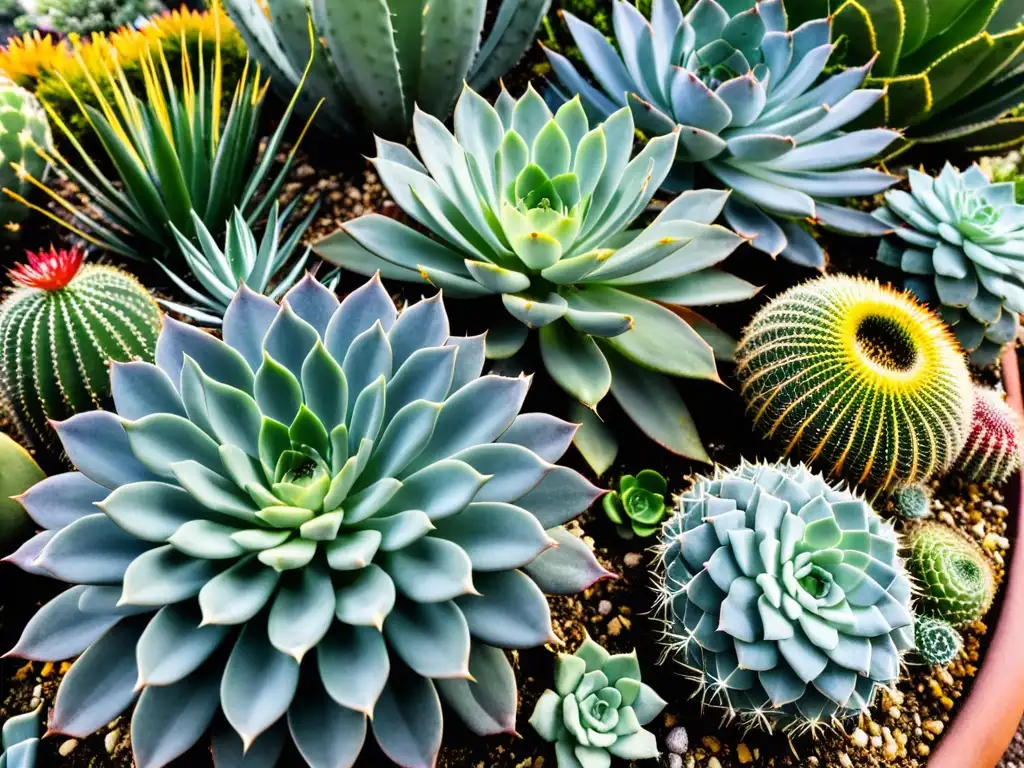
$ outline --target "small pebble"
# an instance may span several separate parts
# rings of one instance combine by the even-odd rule
[[[120,735],[120,729],[114,729],[106,734],[104,738],[104,746],[107,752],[111,754],[113,753],[119,741]]]
[[[66,757],[72,753],[78,746],[78,739],[68,739],[61,744],[58,751],[61,756]]]
[[[860,728],[857,728],[852,735],[853,742],[860,748],[865,748],[868,743],[868,736],[866,732]]]
[[[747,744],[741,743],[737,747],[737,758],[741,764],[746,764],[753,761],[753,756]]]
[[[642,561],[642,556],[637,553],[629,553],[624,556],[624,564],[628,567],[636,567],[640,565]]]
[[[717,757],[712,756],[708,761],[707,768],[722,768],[721,762],[719,761]]]
[[[713,753],[718,753],[721,749],[721,744],[720,740],[713,736],[709,735],[703,738],[702,741],[703,745]]]
[[[688,734],[685,728],[680,726],[671,729],[665,737],[665,745],[667,750],[671,753],[682,755],[688,750],[689,745],[688,738]]]
[[[682,768],[683,764],[683,760],[681,756],[677,754],[673,753],[669,753],[667,757],[667,761],[669,768]]]
[[[922,726],[925,730],[933,734],[938,735],[942,733],[944,729],[944,722],[937,720],[928,720],[923,723]]]
[[[611,601],[605,599],[600,601],[598,607],[598,613],[602,616],[607,616],[611,611],[613,607]]]
[[[853,768],[853,763],[848,754],[844,752],[840,752],[838,756],[840,764],[845,768]]]

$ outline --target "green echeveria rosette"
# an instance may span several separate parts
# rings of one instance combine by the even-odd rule
[[[224,314],[223,340],[168,318],[157,342],[156,363],[114,364],[111,375],[115,411],[89,411],[56,425],[75,472],[50,477],[20,498],[42,531],[8,559],[30,572],[50,575],[74,585],[39,609],[11,654],[40,661],[79,657],[60,684],[49,725],[52,731],[85,738],[135,702],[131,731],[135,762],[141,768],[165,766],[210,731],[215,762],[274,764],[286,737],[310,765],[352,766],[361,751],[371,715],[373,734],[386,755],[403,766],[433,766],[442,740],[441,698],[476,733],[513,732],[517,700],[514,673],[502,649],[532,647],[555,640],[544,592],[574,593],[607,575],[587,547],[560,526],[592,504],[601,492],[574,471],[553,464],[570,443],[576,426],[543,414],[519,414],[531,379],[483,375],[483,337],[452,337],[440,295],[398,310],[377,278],[348,295],[343,302],[308,275],[278,304],[243,287]]]
[[[666,513],[665,497],[667,493],[667,484],[665,478],[654,470],[644,469],[635,476],[625,474],[620,478],[618,491],[611,491],[603,497],[602,502],[606,515],[616,526],[618,533],[624,538],[631,538],[635,535],[645,539],[657,532]]]
[[[995,579],[992,567],[981,549],[963,533],[939,522],[924,522],[907,531],[908,567],[921,586],[917,604],[919,613],[943,620],[957,628],[982,618],[990,608],[995,592]]]
[[[732,360],[734,341],[693,311],[673,312],[674,307],[696,307],[742,301],[759,289],[718,267],[744,239],[726,228],[712,224],[724,207],[729,193],[708,189],[685,193],[666,206],[647,228],[628,228],[642,214],[672,166],[679,131],[653,139],[633,157],[634,119],[628,107],[618,110],[599,126],[592,125],[579,99],[570,100],[553,113],[532,86],[517,100],[503,89],[493,105],[466,87],[454,112],[454,135],[436,118],[419,111],[412,122],[420,158],[403,145],[378,139],[374,167],[398,206],[434,237],[430,237],[391,217],[371,213],[351,221],[313,247],[322,258],[356,272],[434,285],[456,298],[500,296],[506,314],[487,333],[487,356],[504,360],[518,353],[536,329],[542,363],[556,383],[580,404],[579,419],[600,429],[594,412],[609,393],[640,428],[663,447],[690,458],[708,461],[691,416],[668,376],[719,381],[715,359]],[[612,462],[598,460],[587,441],[579,440],[580,449],[599,473]],[[603,430],[605,453],[615,454],[615,435]]]
[[[928,516],[930,512],[932,497],[931,489],[926,485],[918,483],[897,488],[892,495],[895,508],[898,515],[905,520],[917,520]]]
[[[963,640],[958,631],[947,622],[927,617],[918,617],[915,622],[915,650],[924,662],[933,666],[946,666],[953,662],[959,655],[963,647]]]
[[[940,307],[940,312],[975,363],[992,364],[1003,347],[1015,339],[1019,325],[1018,315],[1024,308],[1024,206],[1016,204],[1013,182],[992,184],[976,164],[962,174],[947,162],[940,174],[934,178],[911,168],[908,172],[911,192],[896,190],[885,193],[885,205],[872,214],[889,227],[893,236],[880,241],[877,259],[905,272],[905,286],[923,301]]]
[[[661,601],[666,627],[663,643],[697,683],[706,703],[724,708],[753,725],[771,726],[776,721],[788,728],[814,731],[836,719],[854,716],[870,707],[878,687],[892,684],[899,676],[902,654],[913,647],[913,616],[910,609],[911,585],[898,554],[898,535],[862,498],[827,482],[801,465],[746,464],[701,480],[682,497],[677,513],[664,526],[660,545]]]
[[[3,724],[0,740],[2,747],[0,754],[0,768],[35,768],[41,731],[40,718],[43,706],[39,705],[35,710],[10,717]]]
[[[677,0],[653,0],[649,22],[631,2],[615,0],[612,16],[617,50],[598,30],[565,11],[562,15],[598,87],[585,80],[565,56],[545,49],[559,84],[551,89],[560,101],[578,93],[591,116],[603,120],[625,105],[632,109],[638,128],[650,137],[679,132],[676,169],[661,184],[671,192],[692,186],[698,166],[733,194],[723,212],[732,227],[761,251],[807,266],[824,267],[824,251],[800,223],[808,218],[847,235],[879,235],[886,230],[868,214],[845,207],[844,198],[877,194],[897,182],[897,177],[864,166],[900,135],[884,128],[843,131],[884,96],[883,89],[860,89],[873,61],[835,76],[822,76],[836,45],[832,43],[830,18],[814,19],[789,32],[782,0],[726,2],[699,0],[684,15]]]
[[[614,757],[626,760],[640,760],[657,757],[659,752],[654,734],[644,729],[666,706],[666,702],[649,686],[641,682],[641,672],[636,653],[612,655],[588,636],[573,655],[560,653],[555,662],[555,690],[547,689],[539,699],[529,722],[542,738],[555,744],[558,768],[607,768]]]

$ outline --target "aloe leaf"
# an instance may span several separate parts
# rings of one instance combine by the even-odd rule
[[[494,21],[489,34],[477,53],[468,77],[471,86],[476,90],[481,90],[512,69],[515,64],[524,54],[550,7],[550,0],[503,0]]]
[[[468,75],[479,46],[486,8],[484,4],[477,2],[467,3],[460,0],[431,0],[424,8],[422,20],[422,49],[421,70],[416,97],[419,106],[427,112],[438,117],[446,117]],[[423,72],[430,73],[425,78]]]

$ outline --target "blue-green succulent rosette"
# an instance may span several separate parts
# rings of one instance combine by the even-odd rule
[[[824,252],[800,222],[810,219],[846,235],[881,235],[886,228],[868,214],[843,206],[844,198],[873,195],[890,187],[898,178],[864,166],[900,135],[896,131],[878,128],[847,131],[843,130],[885,95],[882,89],[860,89],[873,63],[832,76],[821,77],[833,50],[830,19],[812,20],[789,32],[783,0],[723,2],[700,0],[684,15],[677,0],[653,0],[650,21],[626,0],[614,0],[613,20],[617,50],[598,30],[567,12],[561,13],[598,87],[584,78],[564,55],[544,49],[555,73],[552,96],[559,101],[578,93],[592,119],[604,119],[626,104],[631,108],[638,128],[651,137],[679,131],[675,168],[662,184],[670,192],[705,183],[694,175],[699,165],[719,185],[734,190],[723,212],[730,225],[761,251],[807,266],[824,267]]]
[[[573,593],[608,575],[585,545],[561,527],[602,494],[578,473],[554,464],[572,440],[576,426],[544,414],[520,414],[531,379],[483,375],[484,338],[451,336],[440,294],[398,310],[376,277],[340,301],[309,275],[289,291],[280,304],[242,287],[224,314],[223,339],[168,318],[158,340],[155,365],[135,361],[112,366],[113,411],[86,412],[55,425],[75,471],[47,478],[20,498],[41,531],[7,560],[72,585],[33,616],[11,655],[43,661],[78,658],[62,681],[53,708],[50,731],[85,738],[134,704],[130,735],[139,768],[165,766],[210,732],[217,765],[273,765],[288,738],[310,766],[352,766],[370,728],[386,756],[404,766],[433,766],[442,740],[442,700],[476,733],[514,732],[517,694],[513,670],[502,649],[532,647],[556,640],[544,592]]]
[[[35,768],[41,731],[40,724],[42,705],[39,705],[35,710],[10,717],[4,722],[0,736],[0,768]]]

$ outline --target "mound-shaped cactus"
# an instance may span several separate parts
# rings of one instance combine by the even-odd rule
[[[963,533],[939,522],[923,522],[908,532],[906,542],[909,554],[907,565],[913,576],[918,580],[921,590],[918,601],[919,612],[958,627],[980,619],[986,614],[991,605],[995,591],[995,578],[991,564],[978,546]]]
[[[636,653],[612,655],[588,636],[574,654],[559,654],[555,663],[555,690],[547,689],[539,699],[529,722],[541,737],[555,743],[558,768],[607,768],[612,756],[627,760],[640,760],[656,757],[659,753],[655,735],[644,729],[666,706],[666,702],[649,686],[641,682],[641,672]]]
[[[928,617],[919,617],[915,622],[915,639],[916,651],[924,662],[933,666],[946,666],[956,659],[963,647],[962,637],[956,629],[946,622]]]
[[[51,477],[21,497],[28,513],[45,529],[9,558],[23,567],[76,584],[39,610],[11,654],[32,659],[78,658],[57,693],[49,728],[81,738],[111,720],[138,698],[132,718],[132,743],[139,768],[163,767],[211,730],[215,761],[275,763],[286,730],[309,765],[351,766],[360,754],[370,715],[373,733],[385,754],[401,765],[433,766],[442,737],[441,697],[478,734],[514,731],[516,692],[513,670],[501,649],[536,646],[555,639],[543,591],[574,592],[607,575],[584,544],[560,528],[601,493],[574,471],[551,464],[568,448],[575,426],[546,415],[519,413],[531,379],[482,376],[483,337],[452,338],[440,295],[398,311],[376,277],[340,302],[308,275],[277,304],[243,287],[225,313],[223,340],[168,319],[157,343],[156,364],[115,364],[111,382],[117,410],[82,413],[58,425],[58,434],[78,471]]]
[[[40,735],[40,716],[42,709],[42,704],[33,711],[10,717],[3,725],[0,740],[2,747],[0,754],[0,768],[34,768],[37,754]]]
[[[971,481],[1001,484],[1020,468],[1022,463],[1022,430],[1019,416],[996,391],[975,385],[973,393],[973,406],[969,432],[966,443],[957,462],[957,467]]]
[[[941,320],[908,296],[865,279],[831,275],[790,288],[758,312],[746,330],[737,353],[741,391],[757,426],[767,435],[779,438],[787,454],[796,453],[833,474],[877,490],[920,481],[952,464],[965,441],[970,411],[970,379],[962,354]]]
[[[666,646],[700,686],[706,703],[727,708],[753,724],[815,729],[833,719],[855,715],[870,706],[878,686],[897,680],[902,653],[913,646],[913,617],[909,607],[911,585],[899,557],[897,534],[863,499],[828,482],[802,465],[746,464],[701,480],[681,498],[679,510],[663,527],[660,565]]]
[[[918,483],[898,488],[893,492],[893,499],[897,514],[902,518],[908,520],[915,520],[923,518],[929,514],[932,497],[931,489],[926,485]]]

